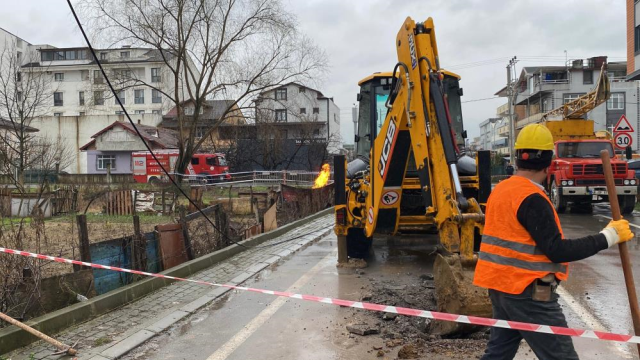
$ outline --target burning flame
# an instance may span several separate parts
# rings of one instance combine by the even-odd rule
[[[330,165],[328,164],[324,164],[320,172],[316,178],[314,182],[314,184],[312,188],[315,189],[324,187],[327,183],[329,179],[330,175]]]

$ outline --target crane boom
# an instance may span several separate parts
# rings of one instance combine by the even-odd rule
[[[608,100],[610,93],[610,86],[607,74],[606,73],[606,64],[603,63],[597,83],[594,90],[571,101],[559,107],[548,112],[541,117],[542,121],[551,120],[578,119],[582,119],[587,113]]]

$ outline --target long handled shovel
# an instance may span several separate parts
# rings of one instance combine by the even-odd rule
[[[626,242],[618,244],[627,292],[630,304],[631,314],[633,322],[635,335],[640,335],[640,309],[636,292],[629,252]],[[618,220],[622,219],[610,160],[610,153],[606,150],[602,150],[600,154],[602,161],[607,190],[613,220]],[[640,344],[638,344],[638,350],[640,355]]]
[[[26,331],[38,337],[55,346],[59,351],[55,354],[63,354],[65,353],[71,356],[77,355],[77,351],[72,346],[68,346],[21,322],[20,322],[5,314],[0,312],[0,319],[1,319]]]

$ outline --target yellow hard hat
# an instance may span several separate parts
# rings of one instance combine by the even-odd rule
[[[539,124],[529,124],[522,129],[518,135],[515,144],[515,149],[518,150],[522,149],[545,150],[553,150],[554,144],[552,133],[546,126]]]

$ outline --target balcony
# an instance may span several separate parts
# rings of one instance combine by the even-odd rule
[[[497,108],[496,113],[497,116],[502,116],[507,115],[509,110],[508,103],[503,105],[502,105]]]
[[[538,113],[523,119],[516,122],[516,129],[521,129],[525,126],[532,123],[540,123],[543,115],[545,114],[543,113]]]

